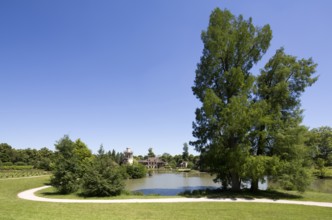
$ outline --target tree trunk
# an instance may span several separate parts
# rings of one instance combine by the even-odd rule
[[[260,132],[259,138],[258,140],[256,156],[262,155],[264,154],[264,150],[266,139],[263,137],[262,132],[266,129],[265,125],[261,125],[259,130]],[[250,190],[253,192],[257,192],[258,190],[259,180],[253,178],[251,181],[251,186]]]
[[[224,190],[228,189],[228,185],[229,187],[228,182],[229,181],[223,180],[222,180],[222,189],[226,189]]]
[[[250,190],[253,192],[257,192],[258,191],[258,187],[259,183],[258,179],[253,179],[251,182],[251,186]]]
[[[240,187],[241,183],[238,173],[234,172],[235,173],[231,173],[232,188],[230,189],[233,191],[240,191],[241,188]]]

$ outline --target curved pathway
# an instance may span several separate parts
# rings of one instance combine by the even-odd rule
[[[24,191],[18,194],[18,198],[34,201],[46,202],[67,203],[172,203],[195,202],[247,202],[262,203],[285,204],[307,205],[311,206],[330,207],[332,208],[332,203],[322,202],[299,201],[283,200],[259,199],[245,199],[239,198],[235,199],[223,198],[216,199],[204,198],[172,198],[150,199],[133,199],[111,200],[87,200],[81,199],[83,200],[69,199],[55,199],[40,197],[36,196],[34,193],[40,190],[50,187],[51,186],[44,186]]]

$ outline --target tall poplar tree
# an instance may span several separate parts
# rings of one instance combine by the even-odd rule
[[[241,182],[250,180],[255,190],[259,180],[267,174],[281,176],[283,166],[273,169],[268,169],[271,165],[280,164],[281,160],[287,161],[283,156],[289,151],[298,152],[292,148],[299,145],[302,140],[298,133],[302,129],[299,125],[301,114],[299,98],[304,89],[316,80],[310,76],[314,73],[315,65],[311,59],[298,61],[295,57],[285,55],[282,48],[276,54],[267,64],[259,76],[255,77],[251,71],[253,66],[260,60],[268,48],[273,34],[268,24],[262,27],[253,26],[252,19],[245,20],[241,15],[236,17],[227,10],[216,8],[211,14],[208,29],[202,32],[202,40],[204,45],[203,54],[197,67],[195,80],[192,89],[195,96],[202,102],[202,106],[196,110],[196,120],[193,124],[193,135],[197,140],[190,142],[201,155],[202,164],[217,176],[216,180],[221,182],[224,187],[231,185],[232,190],[240,190]],[[281,136],[285,131],[287,135]]]

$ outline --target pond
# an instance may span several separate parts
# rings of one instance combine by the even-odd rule
[[[168,196],[176,195],[187,190],[193,190],[204,189],[208,188],[211,189],[215,189],[220,188],[220,183],[214,183],[213,178],[210,174],[204,173],[159,173],[155,172],[152,176],[140,179],[127,180],[126,185],[127,190],[135,192],[141,192],[146,195],[151,194],[157,194],[161,195]],[[266,183],[264,184],[260,184],[259,189],[266,189]]]
[[[140,179],[126,180],[126,189],[130,191],[138,192],[142,192],[146,195],[151,194],[156,194],[168,196],[176,195],[187,190],[193,190],[204,189],[208,188],[211,189],[215,189],[220,188],[220,183],[213,183],[213,178],[210,174],[206,173],[178,173],[174,172],[166,173],[160,173],[156,172],[151,176]],[[309,189],[309,190],[327,193],[332,193],[332,179],[315,179]],[[263,190],[267,189],[267,182],[259,184],[259,188]],[[249,188],[251,184],[248,184],[244,187]]]

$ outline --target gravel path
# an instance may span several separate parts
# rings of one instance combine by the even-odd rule
[[[260,199],[245,199],[239,198],[235,199],[221,198],[217,199],[201,198],[172,198],[150,199],[133,199],[111,200],[87,200],[81,199],[83,200],[69,199],[54,199],[39,197],[34,194],[36,192],[43,189],[50,187],[51,186],[45,186],[36,188],[27,190],[18,194],[18,198],[34,201],[46,202],[65,203],[172,203],[195,202],[246,202],[263,203],[284,204],[307,205],[311,206],[330,207],[332,208],[332,203],[322,202],[300,201],[282,200]]]

